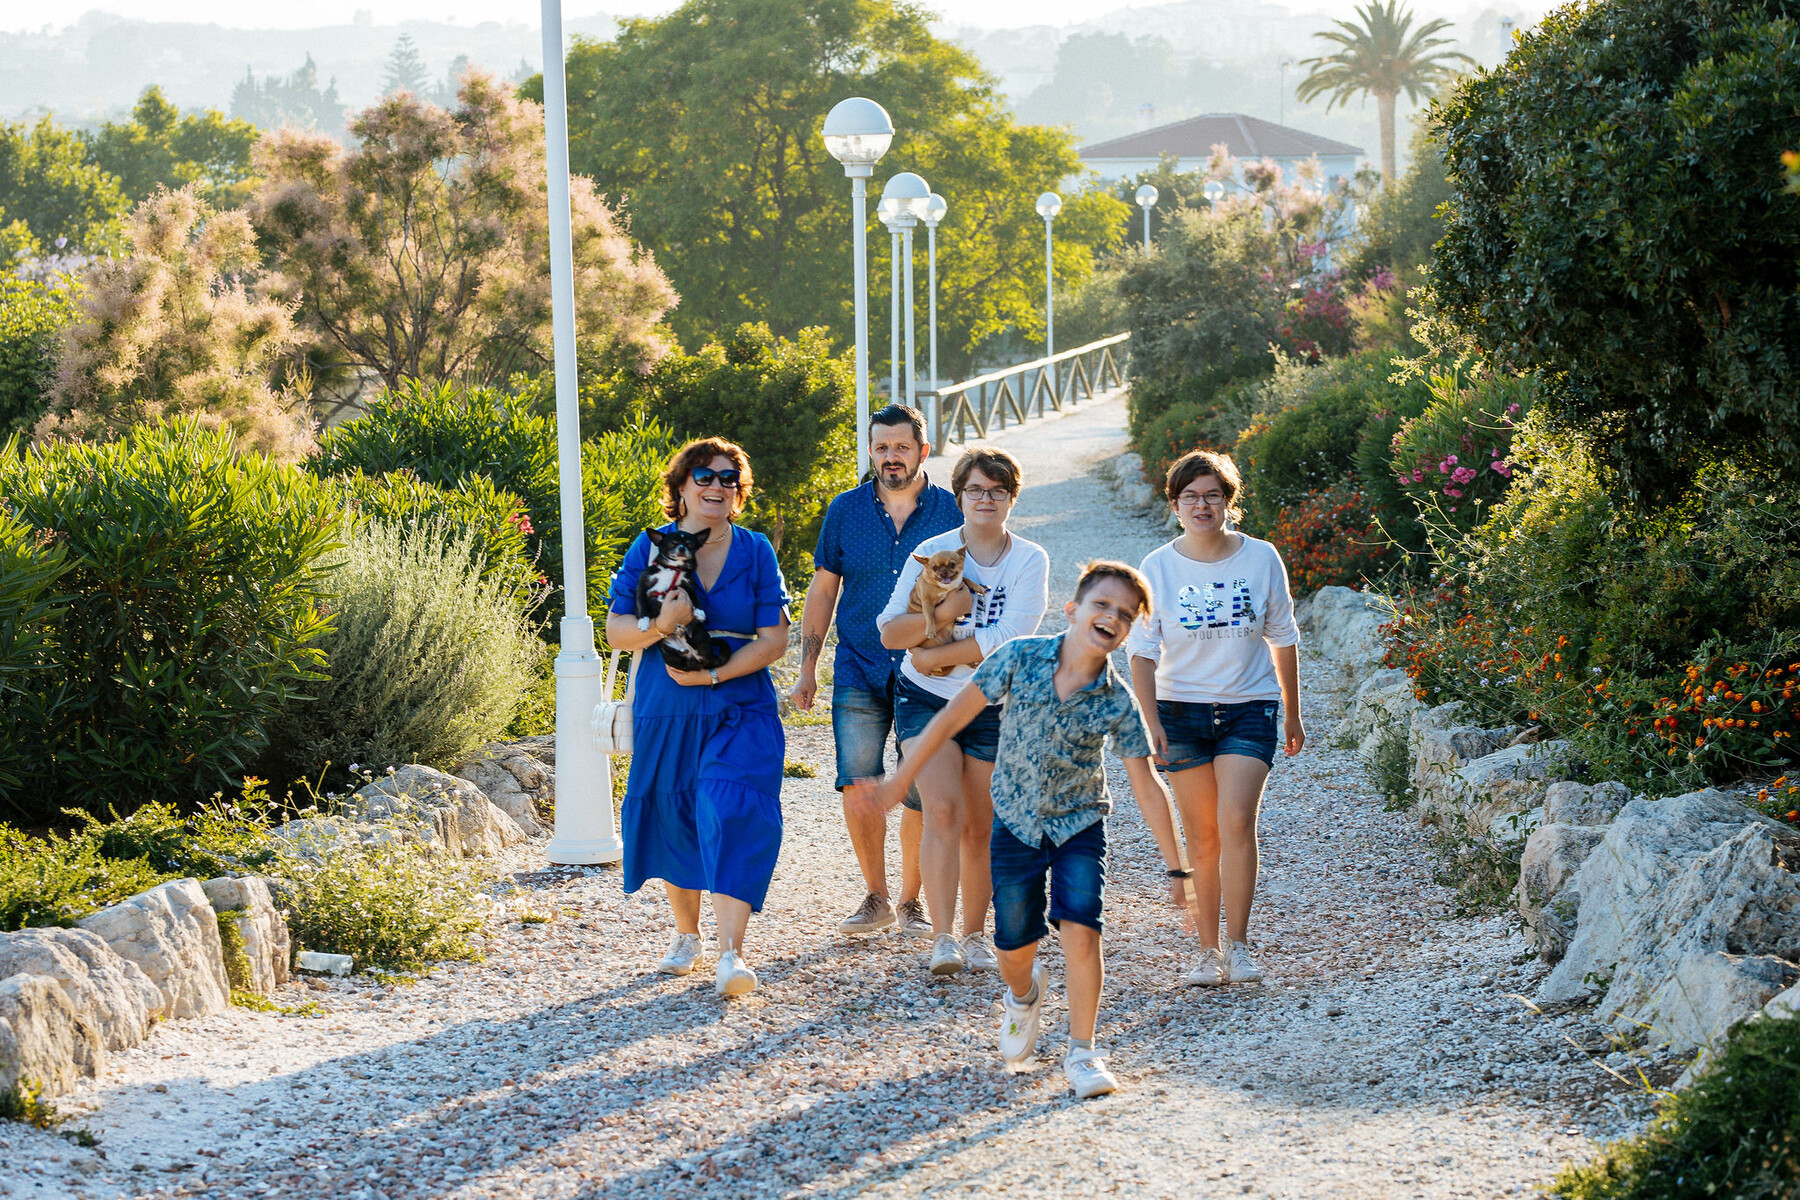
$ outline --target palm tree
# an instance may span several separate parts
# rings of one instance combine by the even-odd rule
[[[1436,49],[1452,43],[1452,39],[1433,36],[1451,25],[1438,18],[1412,32],[1413,14],[1400,11],[1399,0],[1377,0],[1356,10],[1362,24],[1339,20],[1336,28],[1313,35],[1342,47],[1332,55],[1305,60],[1300,65],[1312,68],[1295,93],[1302,103],[1331,92],[1327,110],[1361,92],[1371,93],[1377,98],[1384,185],[1395,178],[1395,103],[1403,90],[1414,103],[1435,84],[1452,75],[1460,65],[1476,65],[1466,53]]]

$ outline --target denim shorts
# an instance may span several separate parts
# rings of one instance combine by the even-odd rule
[[[1279,740],[1279,702],[1271,700],[1223,704],[1157,700],[1157,712],[1168,742],[1168,771],[1175,772],[1209,764],[1219,755],[1237,755],[1256,758],[1271,766]]]
[[[903,743],[919,735],[934,716],[948,704],[948,700],[917,686],[901,675],[896,675],[894,717],[896,736]],[[964,755],[989,763],[995,763],[999,738],[1001,705],[988,705],[953,739]]]
[[[992,900],[995,922],[994,945],[1003,950],[1020,950],[1042,939],[1049,931],[1045,919],[1058,925],[1067,920],[1101,932],[1106,856],[1105,822],[1102,818],[1057,846],[1046,836],[1037,848],[1025,844],[996,819],[990,837]],[[1046,882],[1050,891],[1046,905]]]
[[[888,737],[894,725],[894,705],[891,683],[879,693],[838,683],[833,686],[831,711],[836,757],[836,788],[840,791],[858,779],[883,777],[885,773],[885,754]],[[921,803],[914,787],[903,802],[906,808],[919,812]]]

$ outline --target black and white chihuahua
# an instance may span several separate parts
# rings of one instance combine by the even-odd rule
[[[636,600],[639,630],[649,631],[667,599],[679,592],[685,594],[693,608],[693,618],[658,643],[664,663],[677,670],[702,671],[716,669],[730,659],[732,651],[727,644],[712,637],[704,623],[706,617],[697,580],[697,554],[708,539],[711,530],[703,529],[694,533],[650,529],[645,532],[657,549],[655,557],[647,564],[638,581]]]

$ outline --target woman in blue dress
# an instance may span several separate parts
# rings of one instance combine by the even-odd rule
[[[696,571],[707,628],[716,631],[754,631],[725,639],[733,655],[715,671],[680,671],[667,666],[653,646],[691,616],[691,605],[679,594],[665,601],[659,619],[640,631],[636,597],[639,576],[655,554],[647,532],[634,539],[612,581],[606,636],[611,647],[640,653],[633,710],[634,748],[622,811],[625,891],[634,892],[651,878],[663,880],[678,932],[658,970],[685,976],[705,957],[699,926],[702,892],[710,892],[719,942],[716,993],[727,997],[755,988],[757,978],[742,957],[748,917],[761,909],[778,857],[783,827],[779,798],[784,766],[785,736],[768,668],[787,652],[789,599],[772,546],[764,536],[732,523],[751,495],[752,473],[745,451],[730,441],[713,438],[691,441],[674,454],[663,476],[664,508],[673,521],[664,530],[707,531]]]

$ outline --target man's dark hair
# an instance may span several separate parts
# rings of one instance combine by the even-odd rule
[[[911,406],[899,403],[891,403],[869,416],[869,425],[871,437],[876,426],[891,427],[906,424],[910,426],[916,441],[922,446],[926,443],[924,416],[919,410]]]

